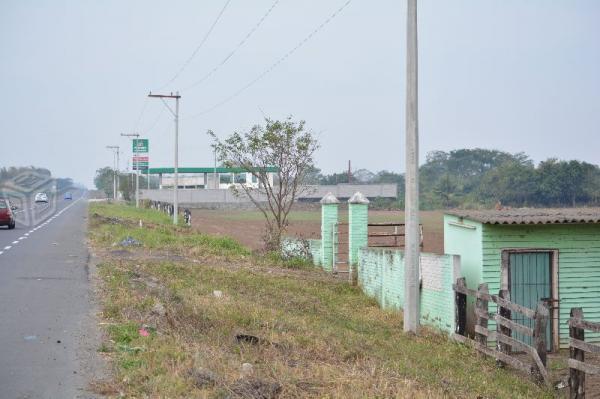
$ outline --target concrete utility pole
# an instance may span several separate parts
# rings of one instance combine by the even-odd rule
[[[136,208],[139,208],[139,162],[136,164],[135,162],[133,165],[136,175],[136,181],[135,185],[136,189],[135,192],[135,196]],[[121,133],[121,136],[126,137],[132,137],[139,138],[140,135],[135,133],[131,134],[127,134]],[[135,157],[136,155],[133,151],[133,138],[132,140],[132,157]]]
[[[163,103],[171,113],[174,117],[175,126],[174,155],[174,176],[173,199],[173,206],[174,210],[173,219],[173,223],[176,225],[178,221],[178,152],[178,136],[179,108],[179,101],[181,97],[177,91],[175,94],[171,93],[169,95],[153,94],[150,91],[148,97],[160,98]],[[171,110],[171,109],[164,100],[164,98],[173,98],[176,102],[175,107],[175,111]]]
[[[119,146],[106,146],[106,148],[112,150],[113,152],[113,172],[114,170],[113,179],[113,200],[117,200],[118,175],[119,163]]]
[[[405,186],[405,283],[404,318],[404,331],[417,333],[419,325],[419,296],[420,292],[419,275],[420,242],[419,219],[419,195],[418,134],[418,52],[417,29],[417,0],[407,0],[407,50],[406,115],[406,175]]]

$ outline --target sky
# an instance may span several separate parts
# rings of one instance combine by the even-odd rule
[[[211,166],[214,162],[206,130],[212,129],[221,139],[235,131],[244,131],[268,117],[277,120],[291,115],[312,129],[322,144],[315,161],[324,172],[344,170],[349,159],[355,169],[404,171],[405,134],[406,2],[395,0],[353,0],[282,62],[276,63],[348,1],[344,0],[212,0],[208,1],[98,0],[0,0],[0,166],[39,166],[49,168],[55,176],[70,177],[91,187],[95,171],[114,162],[107,145],[121,145],[121,169],[127,169],[132,144],[120,133],[137,133],[150,140],[150,167],[172,166],[174,154],[174,117],[158,99],[148,99],[146,94],[181,91],[179,166]],[[479,147],[529,154],[536,163],[550,157],[600,163],[600,2],[595,0],[420,0],[418,6],[419,58],[419,125],[421,162],[429,151]],[[217,70],[195,87],[188,88],[218,66]],[[207,33],[222,10],[221,17],[207,37]],[[236,48],[235,52],[222,66],[218,65]],[[258,28],[253,29],[274,4]]]

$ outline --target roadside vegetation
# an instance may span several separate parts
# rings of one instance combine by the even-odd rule
[[[511,371],[497,369],[493,361],[479,357],[471,349],[449,341],[443,336],[427,330],[417,337],[402,333],[402,314],[383,310],[357,289],[303,263],[283,262],[275,257],[254,255],[231,239],[200,234],[188,228],[171,226],[167,216],[152,210],[138,210],[128,206],[92,203],[90,207],[90,239],[93,251],[99,262],[100,291],[105,339],[99,350],[110,360],[113,370],[113,381],[95,382],[94,389],[109,396],[182,398],[223,397],[271,398],[308,397],[363,398],[370,397],[552,397],[550,393]]]

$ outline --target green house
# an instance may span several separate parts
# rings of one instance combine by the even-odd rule
[[[539,300],[546,300],[550,307],[551,320],[547,333],[550,351],[568,346],[569,331],[566,322],[572,307],[583,307],[585,319],[600,321],[600,208],[534,209],[522,209],[451,211],[444,216],[444,249],[446,254],[461,255],[461,270],[469,288],[476,288],[481,283],[487,283],[490,293],[498,293],[500,289],[509,289],[511,301],[533,309]],[[586,341],[600,342],[600,335],[586,332]],[[530,320],[521,320],[515,315],[515,321],[531,326]],[[492,320],[489,328],[495,329]],[[467,322],[472,326],[473,320]]]

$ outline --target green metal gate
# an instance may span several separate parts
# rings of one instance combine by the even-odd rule
[[[511,303],[513,302],[531,309],[535,310],[539,301],[543,299],[550,299],[552,294],[551,268],[551,252],[519,252],[517,253],[510,253],[509,260],[509,286]],[[514,312],[512,316],[513,321],[533,329],[534,327],[534,320],[526,317],[518,313]],[[532,337],[518,333],[513,330],[513,337],[518,340],[532,346]],[[552,351],[551,326],[552,322],[548,322],[546,334],[547,350]]]

